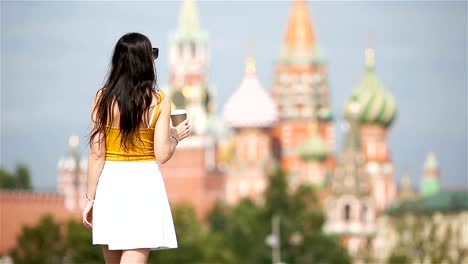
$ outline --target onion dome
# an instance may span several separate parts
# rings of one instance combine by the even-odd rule
[[[270,127],[278,120],[278,112],[277,107],[270,95],[263,89],[256,75],[255,62],[252,57],[248,57],[246,64],[245,74],[240,86],[228,100],[224,108],[224,118],[229,126],[234,127]]]
[[[366,71],[363,78],[361,80],[356,86],[350,98],[345,102],[344,113],[345,117],[349,116],[349,107],[351,103],[356,102],[359,104],[360,112],[358,117],[360,122],[364,124],[377,124],[386,127],[391,125],[397,114],[397,106],[394,97],[389,93],[386,90],[381,83],[374,71],[374,50],[369,48],[366,51]]]
[[[299,153],[302,159],[307,161],[314,160],[319,161],[324,159],[328,156],[329,152],[328,148],[323,139],[320,135],[317,130],[317,125],[314,121],[312,125],[313,126],[311,135],[303,145],[298,148]]]

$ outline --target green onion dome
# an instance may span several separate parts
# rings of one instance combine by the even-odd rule
[[[309,161],[311,160],[320,161],[326,158],[329,154],[329,150],[323,139],[317,131],[316,124],[314,123],[311,135],[304,144],[301,145],[298,149],[300,155],[303,160]]]
[[[368,124],[377,124],[386,127],[391,125],[397,115],[398,109],[394,97],[389,93],[385,89],[375,73],[373,59],[374,55],[372,49],[366,49],[366,71],[363,78],[361,80],[356,86],[350,98],[345,102],[344,113],[345,117],[350,116],[350,105],[353,103],[358,103],[359,107],[359,112],[358,117],[361,123]]]

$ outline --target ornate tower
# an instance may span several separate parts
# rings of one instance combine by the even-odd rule
[[[375,71],[374,62],[375,54],[373,48],[367,48],[365,52],[366,64],[366,69],[363,77],[354,89],[352,95],[344,104],[347,105],[356,103],[359,107],[358,120],[361,125],[361,139],[363,151],[366,159],[366,170],[371,176],[371,194],[375,199],[378,212],[382,210],[391,202],[396,198],[396,181],[394,175],[394,168],[390,153],[388,142],[388,132],[391,125],[397,115],[397,108],[396,103],[392,95],[387,92],[376,75]],[[350,107],[345,107],[345,116],[350,115],[349,111]]]
[[[59,193],[64,194],[65,198],[65,206],[67,210],[76,211],[84,208],[86,202],[84,196],[86,192],[87,188],[86,175],[87,177],[87,160],[81,157],[79,143],[79,137],[75,135],[70,137],[69,142],[69,148],[68,152],[58,163],[58,180],[57,184]]]
[[[423,172],[422,183],[421,181],[420,191],[423,196],[429,196],[436,193],[440,191],[440,183],[439,168],[437,160],[434,152],[430,152],[427,157],[424,165]]]
[[[371,242],[376,228],[376,205],[373,197],[371,194],[371,177],[366,170],[366,162],[364,154],[361,149],[360,130],[358,118],[359,105],[354,102],[348,105],[347,128],[344,144],[341,152],[338,157],[337,165],[328,184],[330,189],[330,194],[325,200],[325,204],[327,219],[324,228],[324,232],[340,235],[341,241],[353,257],[358,257],[362,251],[366,250]]]
[[[267,171],[273,159],[271,155],[270,128],[277,120],[277,108],[274,102],[269,95],[262,87],[256,76],[255,60],[250,56],[246,61],[245,75],[240,86],[229,99],[224,108],[224,118],[227,124],[235,131],[232,140],[232,149],[234,154],[228,162],[225,183],[225,200],[229,203],[235,203],[242,198],[247,196],[258,201],[267,185]]]
[[[209,91],[207,75],[208,69],[208,57],[207,34],[200,29],[199,17],[194,0],[183,0],[178,30],[170,36],[169,53],[170,83],[170,92],[173,103],[173,109],[177,109],[182,108],[187,109],[189,118],[192,122],[195,135],[204,135],[206,132],[209,115],[213,108],[212,97]]]
[[[300,157],[297,147],[305,141],[311,134],[311,127],[310,123],[313,119],[318,121],[318,129],[329,150],[334,150],[334,138],[333,117],[330,110],[330,103],[327,74],[325,62],[319,47],[317,39],[305,1],[294,1],[290,14],[285,35],[276,64],[272,90],[273,97],[278,106],[280,120],[273,130],[276,152],[281,161],[283,168],[292,172],[298,172]]]

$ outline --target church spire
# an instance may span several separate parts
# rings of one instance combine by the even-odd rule
[[[311,22],[311,18],[308,11],[306,2],[302,0],[295,0],[291,9],[288,23],[285,38],[285,43],[288,49],[293,51],[308,52],[312,48],[313,48],[316,42],[316,36]]]
[[[207,39],[206,32],[203,31],[200,25],[199,19],[199,15],[195,0],[184,0],[182,3],[181,9],[179,17],[179,24],[176,32],[171,35],[171,42],[179,43],[206,43]]]
[[[180,15],[178,31],[183,34],[192,35],[196,34],[200,32],[200,28],[198,12],[194,0],[184,0],[182,4],[182,10]]]

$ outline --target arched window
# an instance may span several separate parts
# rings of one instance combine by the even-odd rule
[[[344,215],[345,221],[349,221],[351,217],[350,218],[351,214],[350,216],[351,210],[351,208],[349,204],[346,204],[344,208]]]

